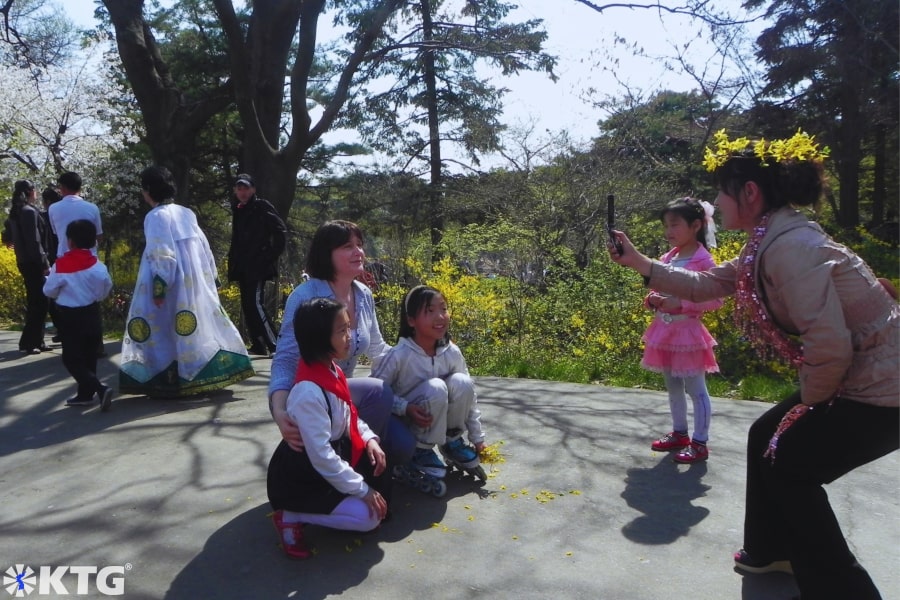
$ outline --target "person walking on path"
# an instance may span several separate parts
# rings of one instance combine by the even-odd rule
[[[79,219],[68,224],[65,235],[69,250],[55,261],[43,289],[44,293],[55,300],[57,307],[59,333],[62,344],[62,360],[67,370],[77,383],[77,395],[66,402],[69,407],[92,405],[98,399],[103,412],[109,410],[113,392],[112,388],[101,383],[97,376],[97,355],[95,350],[102,337],[102,320],[99,302],[107,296],[112,288],[112,281],[105,266],[89,249],[96,244],[96,229],[91,221]]]
[[[80,174],[73,172],[65,172],[58,177],[57,181],[59,194],[63,197],[49,206],[48,213],[52,229],[58,240],[57,257],[61,256],[69,250],[65,234],[68,224],[76,219],[86,219],[93,223],[97,232],[97,240],[91,250],[96,256],[97,252],[97,242],[102,241],[103,232],[100,212],[97,206],[81,197],[81,191],[83,183]]]
[[[57,236],[57,258],[69,250],[65,234],[68,224],[75,220],[84,219],[93,223],[97,232],[97,239],[90,251],[96,256],[98,252],[98,244],[103,240],[103,233],[100,212],[97,206],[81,197],[81,191],[83,183],[81,176],[77,173],[69,171],[60,175],[57,180],[57,186],[61,199],[48,207],[48,216],[53,234]],[[102,335],[96,351],[98,357],[106,356]]]
[[[44,327],[48,309],[48,301],[43,291],[45,278],[50,270],[50,262],[45,245],[46,233],[46,225],[35,205],[36,191],[33,183],[27,180],[15,181],[9,216],[10,240],[15,254],[17,267],[23,279],[26,296],[26,310],[25,319],[19,342],[19,350],[24,354],[36,354],[49,350],[44,341]]]
[[[239,174],[234,183],[234,198],[232,202],[232,234],[228,257],[228,280],[238,282],[242,311],[250,342],[249,354],[267,356],[275,351],[276,334],[272,319],[266,308],[265,286],[267,281],[277,278],[278,260],[286,246],[286,226],[271,203],[257,196],[253,178],[247,174]]]
[[[761,357],[783,361],[798,369],[800,390],[767,411],[750,428],[747,445],[747,472],[743,548],[734,555],[736,569],[750,574],[779,570],[793,571],[803,600],[843,599],[874,600],[882,598],[874,583],[850,550],[823,487],[849,472],[900,448],[900,310],[897,301],[861,258],[834,240],[794,207],[816,206],[824,192],[823,161],[828,153],[803,131],[786,140],[729,139],[724,130],[715,133],[713,148],[707,148],[704,164],[714,174],[719,192],[716,201],[725,229],[746,231],[749,238],[738,258],[696,273],[655,261],[637,251],[622,231],[613,232],[624,248],[621,254],[610,244],[610,259],[642,274],[653,289],[695,302],[734,295],[736,322]]]
[[[142,197],[151,208],[144,220],[146,245],[140,264],[123,340],[119,373],[120,391],[159,397],[183,397],[226,387],[254,375],[248,354],[239,333],[221,306],[217,288],[217,271],[213,254],[192,210],[174,203],[176,189],[171,174],[166,168],[147,167],[141,174]]]
[[[700,319],[704,312],[720,308],[723,300],[715,299],[700,303],[695,303],[652,290],[644,299],[644,305],[656,314],[642,338],[645,345],[641,366],[648,370],[662,373],[665,381],[673,424],[672,431],[653,442],[650,447],[656,451],[676,451],[674,461],[688,464],[709,459],[708,444],[711,415],[711,403],[706,384],[705,373],[719,371],[713,350],[716,343]],[[715,263],[706,246],[716,244],[711,228],[712,205],[692,198],[679,198],[667,204],[660,214],[671,249],[660,258],[660,262],[698,272],[713,267]],[[688,435],[686,392],[692,399],[694,428],[693,437]]]

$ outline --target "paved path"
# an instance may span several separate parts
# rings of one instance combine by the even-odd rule
[[[431,598],[602,599],[781,600],[797,592],[791,576],[777,574],[744,578],[732,571],[731,554],[741,543],[745,435],[750,423],[768,405],[714,398],[710,462],[682,467],[648,448],[652,437],[669,429],[668,407],[662,392],[487,377],[477,379],[488,442],[502,441],[506,463],[497,465],[485,486],[460,477],[450,477],[447,497],[438,500],[399,486],[395,494],[394,518],[371,535],[308,529],[318,554],[310,561],[291,561],[282,556],[271,524],[265,490],[265,465],[279,438],[265,406],[270,360],[253,360],[259,375],[197,404],[130,396],[117,397],[110,412],[62,406],[73,391],[58,352],[19,357],[16,333],[0,331],[0,570],[16,564],[56,568],[58,582],[74,597],[80,578],[60,566],[114,567],[100,580],[114,591],[123,567],[125,599],[208,600],[212,599]],[[900,600],[900,453],[893,454],[830,485],[828,491],[852,547],[888,600]],[[108,358],[101,361],[101,376],[115,382],[119,343],[107,342]],[[90,598],[104,597],[88,568],[82,578]]]

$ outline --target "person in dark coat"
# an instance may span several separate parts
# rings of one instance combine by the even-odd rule
[[[25,354],[38,354],[49,349],[44,342],[44,324],[48,309],[48,301],[43,292],[44,277],[49,273],[50,265],[46,249],[42,243],[46,238],[46,224],[35,204],[36,194],[34,184],[27,180],[15,181],[9,217],[10,240],[15,252],[17,267],[23,278],[26,294],[26,311],[25,320],[19,342],[19,350]]]
[[[237,282],[240,290],[242,311],[250,343],[249,354],[267,356],[275,351],[276,332],[271,318],[266,309],[265,282],[276,278],[278,260],[286,246],[286,226],[271,203],[257,196],[255,182],[249,174],[239,174],[234,183],[232,237],[228,257],[228,280]]]

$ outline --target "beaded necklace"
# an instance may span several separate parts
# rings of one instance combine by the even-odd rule
[[[756,288],[756,280],[754,270],[759,251],[759,246],[767,231],[767,225],[771,213],[766,213],[755,227],[749,240],[742,250],[739,258],[738,273],[735,295],[735,323],[745,334],[752,345],[764,359],[776,354],[788,361],[794,368],[799,368],[803,360],[802,346],[773,323]]]

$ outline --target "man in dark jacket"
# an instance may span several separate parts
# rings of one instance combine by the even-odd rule
[[[241,303],[244,320],[250,339],[249,353],[266,356],[275,351],[276,335],[272,321],[266,310],[265,295],[265,282],[277,278],[277,262],[286,245],[286,226],[270,202],[257,197],[254,179],[249,174],[239,174],[235,181],[234,187],[232,240],[228,255],[228,280],[238,282],[241,296]]]

